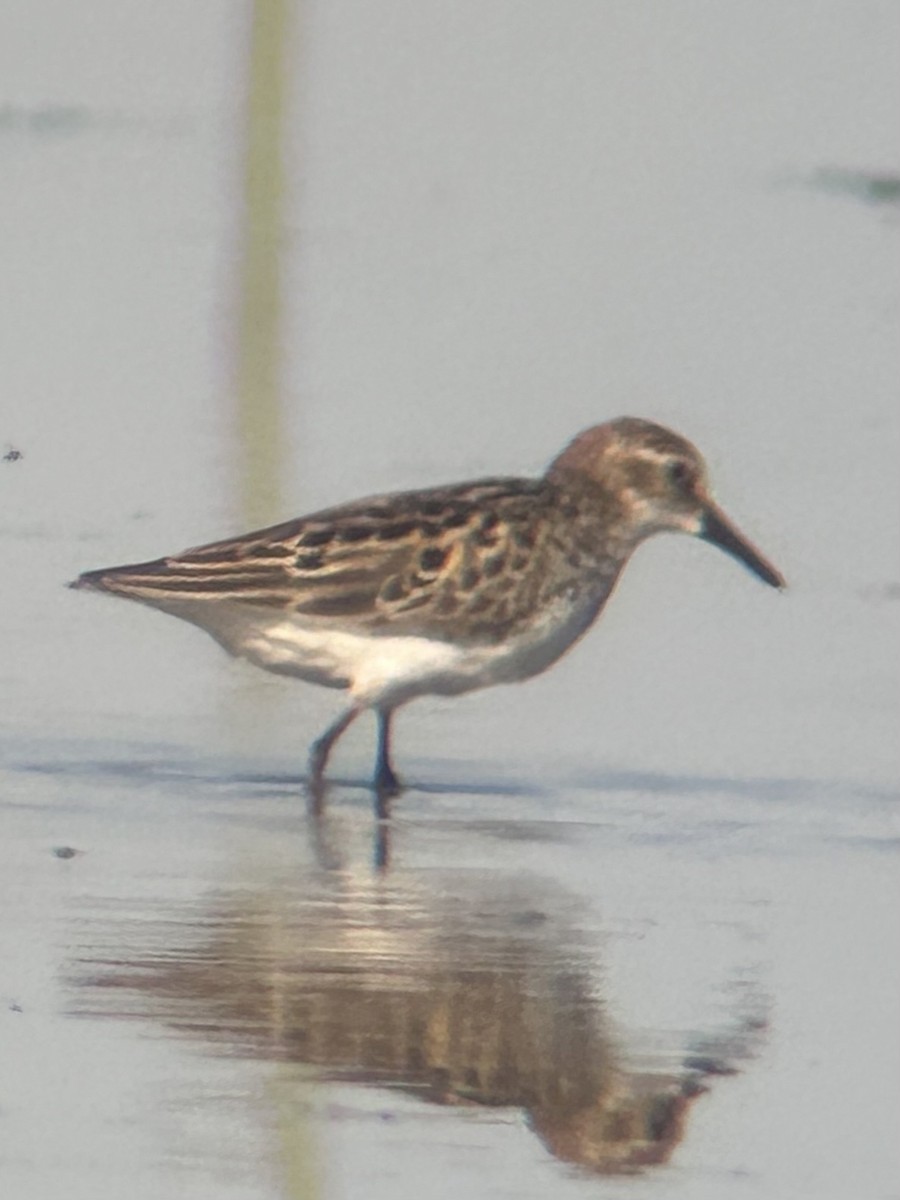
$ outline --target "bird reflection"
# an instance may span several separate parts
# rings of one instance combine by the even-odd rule
[[[343,869],[339,828],[318,820],[312,824],[318,867],[291,878],[215,892],[201,910],[163,912],[158,924],[129,917],[125,908],[106,916],[97,937],[105,952],[83,957],[77,966],[80,1012],[151,1017],[216,1051],[311,1065],[320,1077],[399,1087],[435,1104],[520,1107],[545,1146],[560,1159],[606,1173],[630,1171],[665,1161],[681,1138],[691,1100],[702,1090],[702,1072],[643,1073],[626,1067],[597,992],[596,957],[572,896],[532,875],[472,871],[432,871],[389,876]],[[109,954],[115,944],[129,946],[128,955]],[[376,858],[389,848],[376,839]]]
[[[342,829],[329,812],[320,805],[314,802],[307,807],[307,826],[309,843],[317,863],[322,870],[334,871],[343,869],[346,849],[342,835]],[[391,855],[392,826],[389,818],[377,817],[372,826],[371,849],[371,862],[376,873],[385,874],[390,867]]]

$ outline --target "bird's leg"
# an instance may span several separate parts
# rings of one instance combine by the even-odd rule
[[[387,800],[401,791],[400,782],[393,769],[390,760],[391,724],[393,710],[379,708],[376,712],[378,724],[378,739],[376,769],[373,784],[376,795],[376,812],[379,819],[387,816]]]
[[[344,711],[312,745],[309,762],[309,788],[314,810],[321,811],[324,788],[324,773],[327,762],[334,745],[360,712],[361,708],[355,705]]]

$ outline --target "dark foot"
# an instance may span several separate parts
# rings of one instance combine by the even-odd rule
[[[375,807],[376,817],[380,820],[386,819],[389,815],[390,800],[401,793],[403,789],[399,780],[389,766],[383,766],[379,768],[373,783],[373,789],[375,796]]]
[[[388,796],[397,796],[403,791],[403,785],[388,763],[383,763],[378,766],[373,783],[374,789],[379,793]]]

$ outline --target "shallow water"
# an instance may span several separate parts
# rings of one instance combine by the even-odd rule
[[[815,785],[634,778],[522,786],[514,780],[410,790],[379,839],[364,786],[338,783],[323,821],[307,819],[297,780],[242,763],[178,759],[175,747],[156,746],[154,764],[137,745],[122,759],[80,757],[47,741],[38,760],[14,756],[3,774],[7,829],[3,853],[7,1177],[19,1195],[62,1193],[110,1195],[133,1175],[140,1195],[456,1194],[462,1183],[484,1194],[563,1195],[597,1187],[594,1174],[674,1158],[628,1183],[631,1192],[688,1196],[853,1194],[864,1169],[872,1195],[890,1195],[896,1051],[898,885],[893,801],[877,792],[852,796]],[[614,1173],[602,1194],[619,1194]]]
[[[374,731],[362,721],[341,745],[325,818],[308,818],[301,784],[307,744],[333,715],[335,697],[233,664],[200,632],[142,609],[65,590],[81,569],[153,556],[241,529],[246,492],[229,383],[241,27],[221,6],[160,4],[123,21],[101,0],[72,12],[43,0],[0,46],[0,159],[6,172],[0,240],[15,300],[0,325],[0,551],[4,557],[0,881],[0,1168],[4,1196],[457,1197],[878,1198],[900,1195],[894,1116],[900,1094],[897,724],[897,438],[896,6],[879,2],[748,6],[574,5],[569,13],[463,4],[442,20],[414,5],[376,19],[356,2],[303,9],[292,110],[288,341],[283,516],[366,493],[492,472],[536,471],[578,427],[631,410],[691,435],[708,455],[723,504],[790,579],[779,597],[709,547],[672,537],[640,551],[597,630],[550,674],[525,686],[412,707],[398,718],[397,762],[410,784],[385,827],[374,824],[366,786]]]

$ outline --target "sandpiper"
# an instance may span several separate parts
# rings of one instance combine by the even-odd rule
[[[703,457],[687,439],[647,420],[625,417],[587,429],[566,446],[540,478],[495,478],[366,498],[262,530],[148,562],[85,572],[72,585],[135,599],[202,627],[229,652],[268,670],[347,691],[350,703],[311,748],[309,778],[312,797],[321,797],[326,763],[337,740],[363,710],[373,709],[379,723],[374,787],[380,810],[400,788],[391,763],[391,721],[396,708],[421,695],[456,695],[489,685],[520,681],[544,671],[567,651],[595,621],[634,549],[647,537],[663,531],[683,531],[713,543],[738,559],[771,587],[784,588],[784,578],[732,524],[711,498]]]

